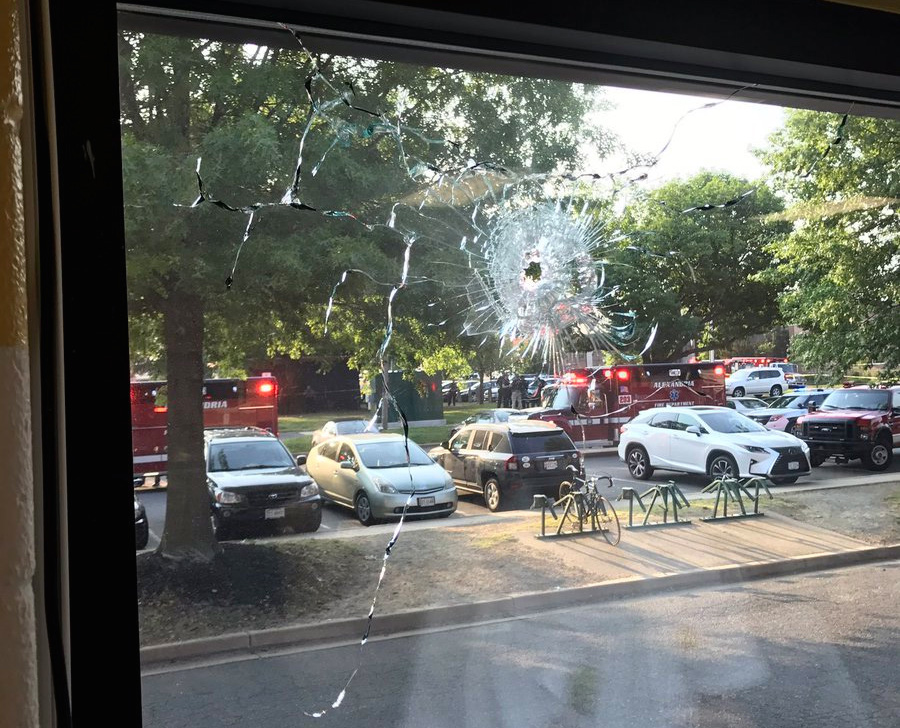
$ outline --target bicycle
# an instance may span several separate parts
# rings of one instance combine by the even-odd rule
[[[586,479],[576,475],[572,478],[576,483],[581,482],[581,487],[561,488],[562,497],[553,504],[553,508],[565,505],[557,530],[557,535],[564,533],[583,533],[587,523],[591,530],[599,531],[610,545],[615,546],[620,542],[621,531],[617,514],[611,502],[597,490],[597,481],[602,480],[608,481],[608,487],[612,488],[613,482],[610,476],[591,476]]]

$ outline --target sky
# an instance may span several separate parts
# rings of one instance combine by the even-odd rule
[[[645,186],[656,186],[669,179],[689,177],[702,169],[727,172],[753,180],[764,174],[764,168],[752,153],[752,149],[765,146],[769,135],[782,125],[784,108],[748,102],[726,101],[714,107],[695,111],[677,122],[688,111],[715,100],[709,98],[612,87],[604,87],[604,96],[615,108],[595,113],[601,124],[617,134],[624,144],[635,151],[657,154],[666,142],[678,122],[672,142],[649,173]],[[601,166],[607,170],[611,161],[605,160]],[[590,166],[598,162],[591,159]]]

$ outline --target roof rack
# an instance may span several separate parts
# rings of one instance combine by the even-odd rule
[[[274,433],[270,430],[254,426],[236,425],[231,426],[225,425],[220,426],[210,426],[204,428],[204,433],[221,432],[233,432],[235,433],[244,432],[275,437]]]

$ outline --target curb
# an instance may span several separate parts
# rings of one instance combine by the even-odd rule
[[[492,600],[381,615],[374,620],[371,638],[383,638],[417,630],[468,625],[489,620],[521,618],[551,610],[585,605],[603,601],[644,596],[664,591],[738,583],[752,580],[838,568],[900,558],[900,543],[886,546],[873,546],[837,552],[828,552],[773,561],[750,562],[645,578],[626,578],[550,592],[538,592]],[[145,647],[140,650],[142,665],[172,662],[236,651],[251,651],[287,646],[323,647],[333,643],[358,641],[365,628],[366,618],[360,617],[238,633]]]

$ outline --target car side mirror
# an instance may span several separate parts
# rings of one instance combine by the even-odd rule
[[[344,461],[340,462],[340,468],[343,469],[347,469],[354,470],[356,469],[354,463],[350,461]]]
[[[143,486],[145,480],[143,475],[139,476],[133,476],[133,484],[134,488],[137,488]]]
[[[448,450],[450,449],[449,441],[444,441],[440,443],[440,445],[441,447]]]
[[[814,402],[810,402],[807,407],[807,408],[809,412],[813,412],[817,410],[818,409],[818,405]]]
[[[307,461],[307,456],[305,455],[299,455],[297,456],[296,457],[296,463],[298,467],[301,466],[305,466]]]
[[[685,432],[697,435],[699,437],[702,433],[701,429],[697,426],[688,426],[685,431]]]

